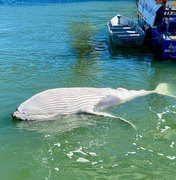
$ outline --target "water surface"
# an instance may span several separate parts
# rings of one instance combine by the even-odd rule
[[[126,119],[136,125],[137,131],[120,121],[109,118],[82,115],[65,117],[58,121],[25,123],[21,122],[13,122],[11,114],[19,104],[34,94],[50,88],[61,87],[110,87],[114,88],[121,87],[129,89],[142,89],[153,90],[160,82],[166,82],[174,86],[176,82],[175,70],[176,64],[169,61],[164,62],[154,59],[149,49],[144,47],[136,49],[115,49],[111,43],[106,25],[109,19],[118,13],[125,15],[137,22],[137,10],[133,1],[88,1],[86,2],[73,2],[51,4],[0,6],[0,93],[0,168],[0,179],[11,179],[15,180],[24,179],[128,179],[175,179],[176,147],[175,143],[176,129],[175,115],[176,111],[175,99],[155,94],[139,98],[125,104],[109,109],[108,112]]]

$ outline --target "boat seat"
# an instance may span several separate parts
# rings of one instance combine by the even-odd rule
[[[130,29],[128,30],[133,29],[131,27],[127,26],[113,26],[109,29],[114,30],[122,30],[120,29],[124,30],[122,29],[126,30]]]
[[[121,31],[129,31],[127,30],[131,31],[135,29],[132,28],[131,27],[127,28],[112,28],[111,30],[115,32],[118,31],[116,32]]]
[[[134,33],[136,34],[119,34],[115,36],[118,36],[120,38],[126,38],[133,37],[137,37],[141,35],[138,33]]]
[[[131,27],[127,25],[122,25],[121,24],[112,26],[113,27]]]
[[[120,31],[116,31],[114,32],[113,30],[113,34],[136,34],[139,33],[133,30],[129,30],[125,31],[126,30],[122,30]]]

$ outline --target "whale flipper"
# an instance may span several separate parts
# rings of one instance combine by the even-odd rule
[[[127,120],[121,117],[115,116],[109,113],[103,112],[98,112],[91,109],[88,109],[83,112],[82,110],[82,113],[90,114],[95,115],[101,116],[108,117],[121,120],[122,121],[128,124],[134,128],[136,131],[136,126],[134,124]]]

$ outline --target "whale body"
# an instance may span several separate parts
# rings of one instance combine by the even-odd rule
[[[92,88],[88,87],[62,88],[50,89],[37,94],[33,96],[21,104],[13,114],[12,113],[13,118],[23,120],[53,120],[65,115],[84,113],[113,117],[116,117],[103,111],[102,110],[112,106],[118,105],[124,103],[133,99],[141,96],[145,96],[152,93],[167,94],[162,90],[166,91],[166,85],[161,84],[156,89],[152,91],[140,90],[129,90],[122,88],[113,89],[111,88]]]

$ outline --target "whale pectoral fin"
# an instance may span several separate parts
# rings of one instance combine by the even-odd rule
[[[88,110],[84,111],[84,113],[89,114],[101,116],[113,118],[118,119],[128,124],[134,128],[136,131],[136,126],[134,124],[127,120],[121,117],[115,116],[111,114],[104,112],[97,112],[90,109],[86,109]]]
[[[81,113],[90,114],[94,115],[103,116],[107,117],[116,118],[116,117],[108,113],[104,112],[94,111],[93,108],[89,107],[84,107],[81,111]]]
[[[128,124],[134,128],[136,130],[137,129],[135,125],[129,121],[121,117],[116,116],[115,118],[117,118],[122,121]]]
[[[117,118],[117,117],[108,113],[104,112],[96,112],[92,110],[88,110],[84,113],[95,115],[102,116],[106,117]]]

